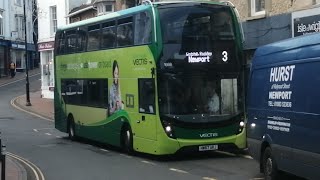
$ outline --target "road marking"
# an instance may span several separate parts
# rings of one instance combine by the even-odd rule
[[[215,178],[207,177],[203,177],[202,179],[207,180],[218,180]]]
[[[155,163],[148,161],[143,160],[143,161],[140,162],[148,164],[153,165],[157,165]]]
[[[119,155],[120,155],[127,158],[133,158],[131,156],[120,153]]]
[[[7,155],[23,163],[29,167],[33,172],[35,176],[36,180],[45,180],[44,176],[42,172],[36,165],[25,159],[17,155],[13,154],[9,152],[7,152]],[[39,178],[40,177],[42,178]]]
[[[172,168],[171,168],[168,170],[174,171],[179,173],[183,173],[188,174],[188,172],[183,170]]]
[[[110,152],[108,150],[104,149],[101,148],[100,150],[106,152]]]
[[[47,118],[35,113],[31,112],[28,111],[21,108],[14,104],[14,101],[20,97],[22,97],[20,96],[18,97],[17,97],[11,100],[11,105],[15,108],[19,110],[32,115],[45,120],[52,122],[54,122],[54,120]]]
[[[27,79],[23,78],[21,79],[20,79],[6,83],[5,83],[1,85],[0,86],[1,87],[3,87],[17,82],[22,81]],[[34,77],[32,76],[40,75],[40,73],[36,73],[38,74],[31,75],[28,77]]]
[[[56,138],[61,138],[61,136],[56,136]]]
[[[45,133],[46,135],[51,136],[53,134],[47,133]]]
[[[251,156],[247,155],[242,155],[241,157],[248,159],[253,159]]]
[[[38,130],[49,130],[54,129],[56,128],[38,128]]]
[[[266,178],[264,178],[254,178],[251,180],[262,180]]]
[[[40,132],[36,129],[33,129],[33,131],[38,132]]]
[[[223,154],[231,156],[237,156],[235,154],[227,152],[219,151],[215,151],[221,154]]]

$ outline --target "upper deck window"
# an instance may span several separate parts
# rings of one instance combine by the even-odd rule
[[[102,38],[101,36],[102,42],[101,47],[104,48],[111,48],[115,47],[116,41],[116,30],[115,21],[111,21],[102,24]]]
[[[135,16],[135,28],[134,43],[135,45],[146,44],[150,43],[151,42],[152,26],[151,20],[151,16],[149,12],[141,12]]]
[[[118,20],[117,35],[117,45],[118,47],[127,46],[133,45],[133,24],[132,17],[127,17],[129,18],[126,18]]]
[[[213,40],[234,39],[234,33],[231,13],[226,7],[214,6],[185,6],[187,7],[171,8],[166,8],[160,9],[160,15],[162,31],[163,41],[164,44],[192,44],[196,47],[203,46],[210,46]]]
[[[98,23],[97,25],[93,25],[88,27],[88,36],[87,49],[88,51],[93,50],[98,50],[100,46],[100,26]]]

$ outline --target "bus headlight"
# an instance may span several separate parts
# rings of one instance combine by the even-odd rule
[[[170,127],[169,125],[165,127],[165,131],[168,133],[171,133],[172,130],[171,125]]]
[[[164,130],[168,137],[173,138],[175,138],[172,126],[169,122],[162,120],[162,123]]]
[[[239,126],[238,134],[239,132],[240,134],[243,130],[245,126],[245,122],[244,121],[240,121]]]

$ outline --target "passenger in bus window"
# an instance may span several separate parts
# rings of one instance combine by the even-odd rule
[[[216,91],[215,87],[213,83],[208,83],[207,90],[208,88],[208,100],[207,109],[210,114],[218,114],[219,112],[220,106],[219,97]]]
[[[117,62],[116,59],[113,63],[113,81],[112,85],[110,89],[109,100],[109,115],[110,115],[119,110],[123,109],[123,104],[124,104],[122,100],[121,99],[121,94],[119,80],[119,67]]]

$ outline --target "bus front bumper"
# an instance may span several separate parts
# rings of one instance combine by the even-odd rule
[[[246,136],[245,128],[241,133],[236,135],[225,137],[218,138],[202,139],[181,139],[177,138],[177,139],[170,138],[164,134],[159,134],[158,139],[157,147],[158,146],[156,154],[160,155],[167,154],[173,154],[183,152],[197,152],[204,151],[205,148],[201,149],[203,146],[214,145],[218,145],[216,146],[211,146],[215,148],[210,150],[228,151],[231,150],[245,149],[246,147]]]

